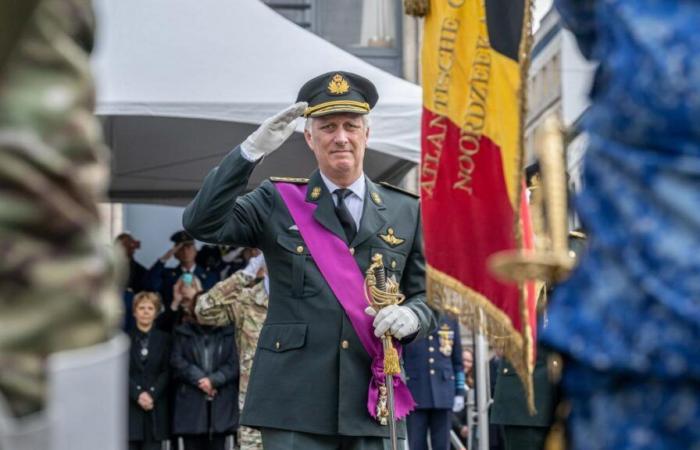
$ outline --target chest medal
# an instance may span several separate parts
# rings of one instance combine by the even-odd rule
[[[438,332],[439,338],[439,350],[442,354],[446,356],[450,356],[453,350],[454,336],[454,331],[447,324],[443,324]]]

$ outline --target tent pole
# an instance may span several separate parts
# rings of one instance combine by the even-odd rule
[[[477,413],[477,429],[478,443],[477,450],[489,450],[489,418],[488,411],[492,400],[490,390],[490,375],[488,359],[488,347],[485,336],[481,330],[484,318],[483,310],[479,310],[478,315],[478,323],[475,342],[476,393]]]

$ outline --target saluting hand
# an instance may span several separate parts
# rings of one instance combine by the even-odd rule
[[[299,102],[290,106],[264,121],[257,130],[250,135],[241,145],[243,152],[253,160],[257,160],[263,156],[271,153],[282,145],[289,137],[294,132],[296,119],[301,116],[308,106],[307,102]]]
[[[175,254],[183,245],[182,243],[177,243],[179,244],[176,244],[167,251],[164,255],[159,258],[161,262],[166,263],[172,258]]]

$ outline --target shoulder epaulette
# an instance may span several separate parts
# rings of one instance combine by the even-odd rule
[[[391,189],[411,196],[418,199],[420,198],[418,194],[415,193],[410,191],[393,185],[386,182],[380,182],[379,184],[383,186]]]
[[[283,177],[274,177],[274,176],[269,178],[273,182],[285,182],[297,184],[305,184],[309,182],[309,178],[303,178]]]

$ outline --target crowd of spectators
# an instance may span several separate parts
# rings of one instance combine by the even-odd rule
[[[230,278],[260,252],[251,249],[205,246],[198,251],[194,241],[185,231],[179,231],[171,236],[173,246],[148,269],[135,260],[134,254],[140,247],[140,241],[129,233],[121,233],[114,242],[121,247],[128,261],[129,272],[123,295],[125,314],[122,328],[131,339],[129,367],[129,450],[158,450],[170,442],[170,450],[224,450],[229,435],[236,438],[239,410],[239,358],[234,325],[216,326],[200,321],[195,313],[196,299],[220,281]],[[262,281],[262,277],[246,279],[252,286]],[[168,265],[174,257],[178,265]]]

